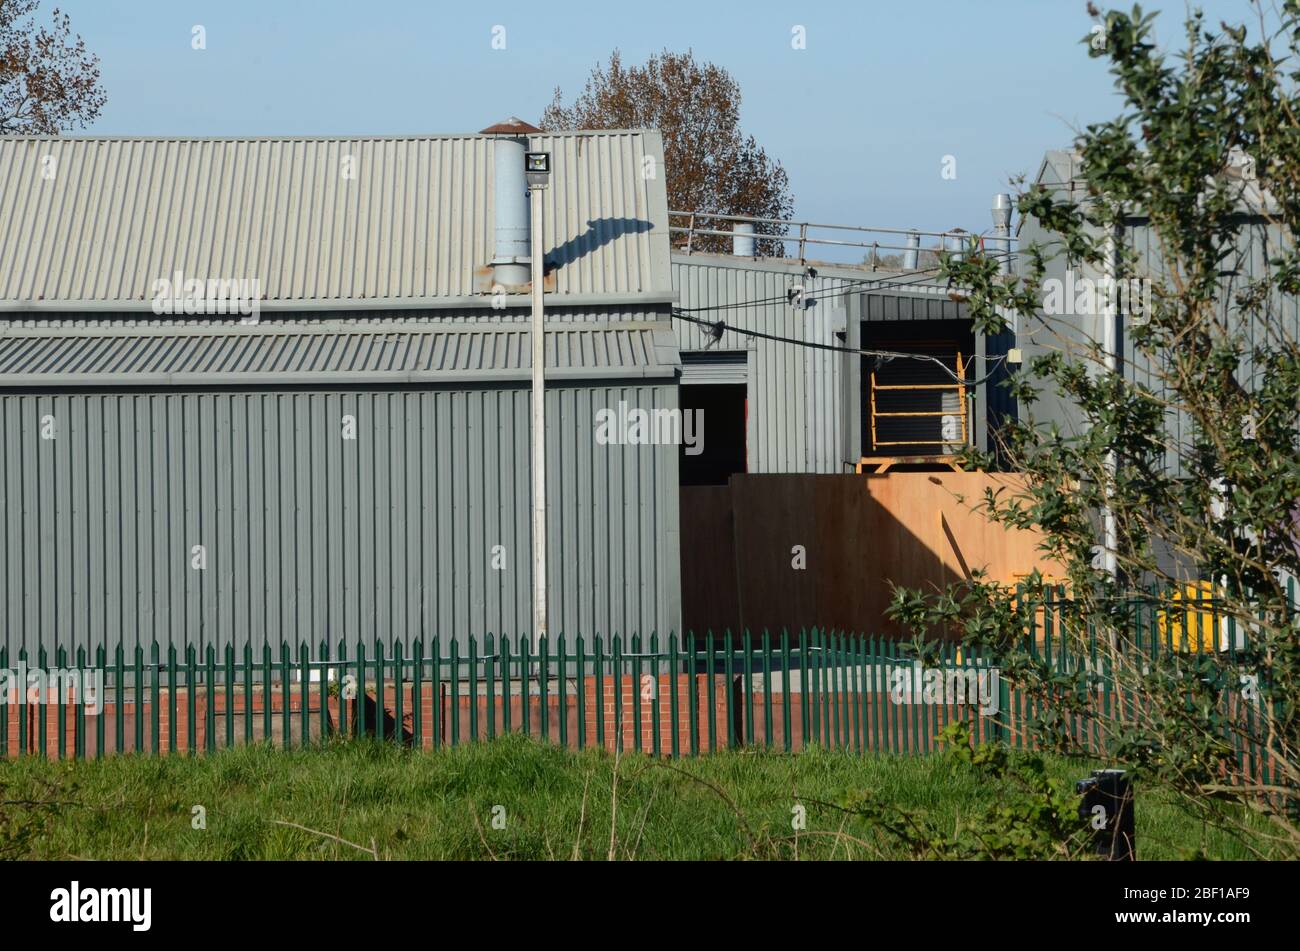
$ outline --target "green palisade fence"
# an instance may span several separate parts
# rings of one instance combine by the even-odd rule
[[[942,645],[923,670],[914,666],[912,644],[900,640],[813,627],[799,630],[672,635],[556,635],[535,645],[527,636],[439,637],[387,644],[282,643],[276,648],[122,646],[10,654],[0,647],[0,670],[54,666],[96,671],[104,678],[99,711],[59,689],[54,703],[32,703],[21,690],[0,706],[0,757],[96,758],[117,753],[192,755],[241,744],[307,745],[342,735],[364,734],[425,750],[487,740],[517,731],[568,747],[602,747],[676,758],[732,747],[794,752],[816,745],[860,752],[926,753],[940,748],[940,734],[955,721],[965,722],[976,741],[1026,745],[1026,725],[1042,705],[1000,675],[996,658],[953,644]],[[1132,664],[1218,638],[1214,651],[1230,663],[1241,649],[1235,624],[1221,624],[1208,600],[1184,602],[1181,619],[1149,602],[1129,604],[1130,637],[1113,651],[1073,649],[1063,636],[1064,592],[1056,591],[1039,605],[1026,647],[1061,672],[1087,668],[1089,716],[1071,717],[1067,728],[1078,742],[1104,753],[1103,725],[1135,716],[1137,700],[1118,687],[1108,669],[1116,657]],[[1277,761],[1263,743],[1249,742],[1260,715],[1254,704],[1237,701],[1223,714],[1246,728],[1232,732],[1238,767],[1267,784]],[[947,696],[930,696],[928,677],[947,685]]]

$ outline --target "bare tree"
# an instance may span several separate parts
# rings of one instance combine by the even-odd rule
[[[617,49],[605,65],[594,68],[581,94],[567,107],[559,87],[539,123],[546,130],[658,128],[663,134],[669,207],[704,213],[739,215],[786,220],[794,213],[786,170],[739,128],[740,87],[734,78],[718,65],[696,62],[691,52],[673,53],[667,50],[648,59],[644,66],[624,67]],[[717,236],[695,238],[693,249],[726,251],[729,239]],[[758,239],[755,252],[768,256],[782,254],[781,241]],[[758,235],[784,234],[783,225],[758,225]],[[705,229],[728,230],[725,223],[697,221]]]
[[[34,15],[40,0],[0,0],[0,134],[52,134],[83,127],[98,117],[107,99],[100,82],[99,58],[87,52],[83,38],[71,33],[69,17],[55,8],[49,26],[37,26]]]

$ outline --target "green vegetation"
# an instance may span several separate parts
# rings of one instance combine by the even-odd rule
[[[964,294],[977,329],[991,337],[1015,327],[1029,357],[1006,383],[1019,411],[999,429],[994,453],[971,453],[969,463],[1021,472],[1027,488],[992,491],[973,503],[997,524],[1041,532],[1041,552],[1067,593],[1054,633],[1057,661],[1065,653],[1088,664],[1061,665],[1034,645],[1045,634],[1030,607],[1046,589],[1036,573],[1016,593],[978,574],[942,592],[897,590],[892,614],[920,636],[940,629],[989,656],[1041,711],[1025,725],[1035,747],[1066,755],[1097,756],[1129,771],[1141,788],[1175,797],[1187,815],[1232,828],[1243,806],[1268,823],[1271,846],[1300,859],[1300,535],[1296,501],[1300,494],[1300,330],[1294,316],[1300,285],[1300,0],[1256,1],[1236,26],[1189,10],[1181,30],[1158,36],[1153,13],[1089,10],[1095,23],[1081,40],[1088,56],[1106,62],[1118,96],[1114,116],[1077,131],[1069,189],[1044,181],[1023,189],[1017,205],[1023,222],[1036,222],[1011,274],[992,254],[944,255],[944,273]],[[1070,275],[1099,274],[1111,287],[1100,299],[1060,308],[1060,280]],[[1118,718],[1096,703],[1100,683],[1128,709]],[[1148,626],[1131,607],[1145,602]]]
[[[286,751],[256,745],[196,758],[113,757],[100,761],[58,763],[31,759],[0,764],[0,856],[43,859],[608,859],[804,859],[1074,856],[1086,854],[1084,835],[1066,804],[1074,804],[1073,783],[1093,766],[1051,757],[1037,773],[1032,756],[1000,754],[991,773],[987,755],[867,756],[814,749],[796,756],[738,751],[676,762],[590,750],[578,753],[513,735],[492,742],[423,754],[372,741],[339,742],[328,747]],[[1249,846],[1203,824],[1139,789],[1136,815],[1139,858],[1248,858]],[[806,807],[806,828],[793,829],[797,803]],[[195,829],[195,806],[203,806],[207,828]],[[504,807],[504,828],[493,827],[496,806]],[[1040,794],[1049,786],[1055,806]]]

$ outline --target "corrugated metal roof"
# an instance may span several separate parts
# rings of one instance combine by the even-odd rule
[[[0,336],[0,386],[90,385],[99,386],[338,383],[465,382],[527,379],[531,370],[531,339],[526,326],[435,328],[396,324],[327,330],[247,327],[200,330],[161,328],[111,328],[70,331],[12,330]],[[673,377],[679,365],[677,348],[667,323],[593,330],[591,324],[548,328],[545,338],[548,379]]]
[[[493,149],[490,135],[378,138],[193,139],[5,137],[0,140],[0,306],[63,309],[149,309],[154,281],[180,270],[187,279],[258,279],[267,306],[440,306],[482,303],[482,275],[493,253]],[[556,263],[554,297],[672,299],[664,175],[646,176],[645,168],[662,168],[662,142],[655,131],[569,133],[530,136],[530,148],[552,152],[553,178],[543,195],[546,257]]]

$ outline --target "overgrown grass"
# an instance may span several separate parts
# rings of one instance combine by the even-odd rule
[[[614,783],[615,758],[601,750],[574,752],[514,736],[437,752],[413,752],[369,740],[287,752],[257,745],[190,759],[119,756],[100,761],[53,763],[30,759],[0,765],[0,853],[8,839],[10,857],[49,859],[542,859],[925,858],[930,852],[884,833],[878,823],[835,807],[864,792],[924,828],[946,836],[976,821],[1006,793],[966,764],[932,757],[864,756],[813,749],[796,756],[738,751],[673,764],[624,754]],[[1247,858],[1246,846],[1185,816],[1156,796],[1139,791],[1136,815],[1139,858]],[[1067,791],[1088,767],[1049,759],[1048,774]],[[806,807],[806,829],[791,828],[797,804]],[[195,828],[195,807],[203,807],[207,828]],[[28,836],[13,834],[26,821]]]

